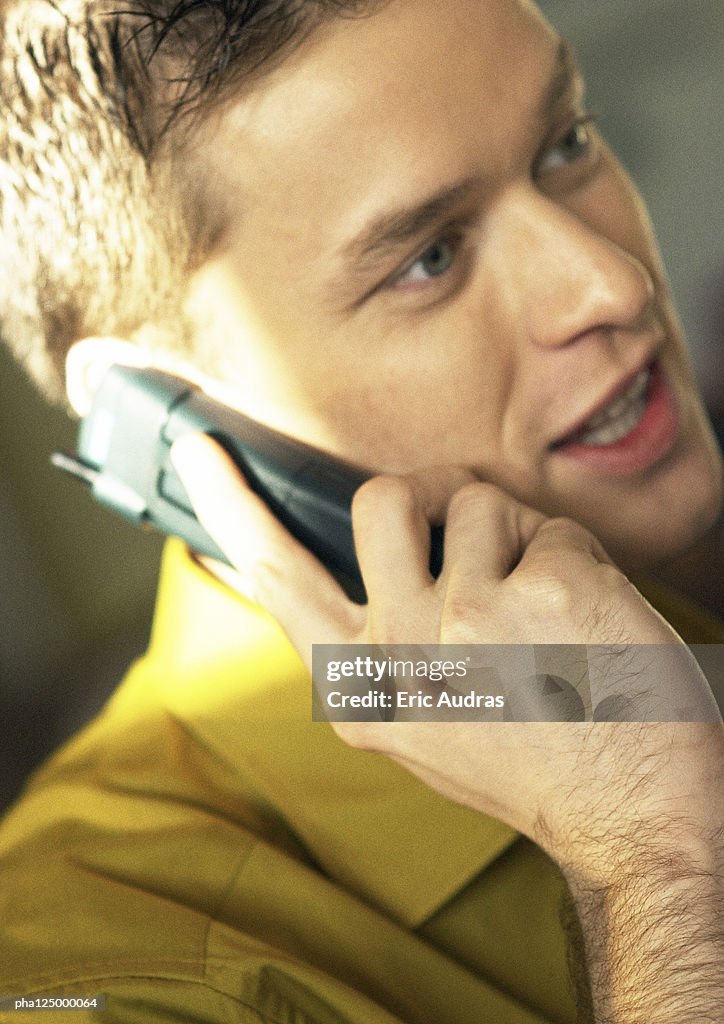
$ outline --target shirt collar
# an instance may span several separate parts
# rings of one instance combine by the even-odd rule
[[[146,662],[164,703],[203,743],[245,777],[244,789],[252,777],[258,799],[278,812],[326,874],[411,928],[419,925],[513,843],[518,835],[507,826],[443,799],[402,768],[382,756],[347,748],[326,723],[312,722],[311,685],[308,673],[276,622],[262,610],[237,596],[195,563],[180,543],[171,541],[166,548],[151,643]]]

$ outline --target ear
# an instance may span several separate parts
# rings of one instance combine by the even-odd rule
[[[66,394],[73,410],[82,418],[89,412],[98,387],[109,368],[115,364],[139,368],[154,367],[192,382],[224,404],[235,406],[234,393],[221,382],[206,376],[191,363],[164,349],[150,348],[115,337],[89,337],[73,343],[66,356],[65,373]]]
[[[84,416],[90,409],[94,395],[103,377],[112,364],[141,367],[149,365],[151,358],[149,353],[135,344],[124,340],[112,337],[91,337],[75,342],[70,348],[66,357],[65,370],[66,393],[70,404],[79,416]]]

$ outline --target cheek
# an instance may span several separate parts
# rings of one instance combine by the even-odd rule
[[[472,303],[451,302],[414,320],[410,315],[397,320],[379,311],[371,311],[345,327],[335,338],[334,348],[345,356],[326,361],[335,374],[332,388],[324,397],[323,415],[335,425],[340,444],[349,452],[362,452],[369,467],[397,472],[443,463],[492,463],[499,460],[501,425],[509,389],[506,382],[513,375],[502,367],[500,353],[486,342],[486,323]]]
[[[499,449],[498,432],[500,400],[499,376],[489,362],[483,367],[479,356],[483,348],[468,338],[463,345],[461,320],[446,321],[447,330],[421,323],[419,331],[397,325],[373,330],[369,321],[326,332],[323,343],[316,341],[318,333],[293,342],[293,358],[288,363],[289,377],[296,387],[292,406],[286,410],[288,428],[303,438],[377,471],[403,473],[435,464],[480,462]]]
[[[493,470],[503,462],[501,436],[514,376],[509,333],[500,303],[484,292],[497,290],[489,276],[453,300],[416,314],[390,301],[372,301],[352,315],[330,313],[313,295],[312,286],[293,275],[285,262],[271,266],[260,259],[251,267],[239,258],[225,258],[206,270],[206,287],[198,281],[196,304],[204,309],[204,335],[215,355],[215,371],[207,370],[235,385],[240,407],[268,425],[376,470],[402,472],[437,463],[465,463]]]

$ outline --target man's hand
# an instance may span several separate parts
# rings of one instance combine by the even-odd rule
[[[335,729],[347,743],[395,758],[443,795],[507,822],[546,849],[567,875],[583,927],[598,1021],[712,1021],[721,1019],[721,933],[723,804],[720,779],[724,748],[721,726],[715,723],[408,723],[335,723]],[[173,457],[201,521],[237,569],[233,574],[214,566],[235,587],[275,615],[309,666],[313,643],[439,643],[680,644],[680,639],[610,560],[596,538],[574,521],[548,518],[462,470],[447,470],[404,478],[374,478],[359,490],[352,509],[358,557],[368,595],[368,606],[353,605],[323,567],[283,529],[246,485],[222,450],[206,437],[179,441]],[[711,709],[711,692],[693,660],[682,658],[680,686],[687,698]],[[437,581],[429,573],[430,524],[445,523],[445,560]],[[698,1016],[675,1016],[685,978],[687,991],[707,992]],[[675,949],[678,985],[667,1008],[661,987]],[[720,988],[711,989],[712,966]]]

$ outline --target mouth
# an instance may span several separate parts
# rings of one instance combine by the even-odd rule
[[[553,451],[572,443],[590,446],[597,446],[613,444],[623,438],[638,424],[646,409],[647,395],[654,367],[648,366],[637,374],[622,391],[602,409],[552,445]]]
[[[551,445],[550,452],[609,475],[627,475],[645,470],[661,459],[672,447],[679,431],[679,418],[673,393],[657,359],[636,374],[601,408],[596,411],[565,436]]]

